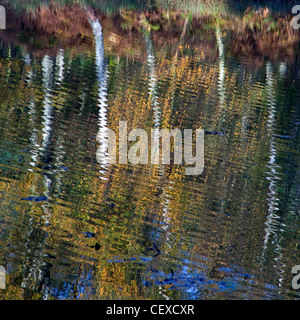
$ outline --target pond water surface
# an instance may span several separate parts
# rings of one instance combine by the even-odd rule
[[[75,47],[59,45],[40,51],[33,38],[22,43],[23,31],[12,29],[1,31],[0,64],[0,262],[7,270],[7,289],[0,297],[7,299],[294,299],[300,296],[291,286],[293,266],[299,264],[300,146],[300,84],[296,50],[294,62],[284,58],[262,59],[245,54],[231,54],[228,34],[217,28],[201,35],[201,41],[196,45],[184,41],[184,32],[173,33],[173,41],[161,34],[159,43],[154,30],[146,28],[136,35],[114,33],[113,22],[103,25],[100,16],[90,21],[90,35],[86,43],[88,49],[80,52]],[[108,127],[118,131],[119,120],[127,120],[129,129],[142,128],[149,132],[152,128],[205,129],[205,170],[200,176],[186,176],[184,167],[171,165],[127,165],[99,164],[95,156],[99,146],[96,136]],[[124,48],[130,41],[138,43],[131,50]]]

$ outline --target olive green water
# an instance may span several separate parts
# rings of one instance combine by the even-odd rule
[[[282,58],[256,64],[255,59],[228,55],[226,35],[216,28],[211,50],[185,45],[178,35],[178,41],[162,49],[154,45],[152,32],[143,31],[144,44],[139,52],[131,51],[121,56],[116,47],[106,48],[110,35],[96,31],[91,53],[71,54],[71,49],[63,47],[41,54],[6,39],[1,41],[0,57],[0,263],[7,269],[7,289],[0,292],[1,299],[299,299],[299,293],[291,287],[293,265],[300,265],[299,250],[300,161],[299,140],[300,118],[299,100],[300,84],[298,67]],[[104,128],[118,129],[119,120],[127,120],[129,129],[142,128],[148,131],[152,128],[205,129],[205,170],[200,176],[185,176],[184,167],[157,165],[100,165],[95,157],[99,144],[96,140],[97,133]],[[153,241],[161,252],[153,251]]]

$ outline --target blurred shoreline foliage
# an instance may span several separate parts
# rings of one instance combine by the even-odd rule
[[[55,4],[61,6],[79,5],[82,7],[92,7],[100,10],[106,13],[113,13],[121,9],[130,10],[151,10],[161,8],[165,10],[173,9],[187,11],[193,14],[200,15],[206,14],[213,15],[237,13],[243,14],[246,11],[250,9],[256,11],[266,7],[275,13],[281,12],[290,13],[293,6],[297,4],[297,1],[293,0],[255,0],[251,1],[247,0],[176,0],[38,0],[40,1],[32,0],[2,0],[1,2],[16,10],[34,11],[38,7],[43,7]]]
[[[178,1],[148,0],[150,1],[130,0],[99,1],[93,0],[58,0],[54,1],[44,0],[40,1],[0,0],[0,3],[8,6],[8,29],[6,33],[2,33],[3,39],[7,37],[12,41],[28,46],[38,54],[44,55],[45,51],[51,55],[51,48],[66,47],[70,46],[74,52],[93,53],[93,36],[86,12],[93,9],[101,21],[104,32],[105,49],[112,47],[123,55],[125,45],[127,53],[143,51],[143,30],[151,32],[154,43],[161,49],[167,45],[177,43],[179,39],[192,48],[205,45],[212,49],[216,47],[215,38],[216,29],[220,29],[228,44],[228,48],[232,55],[244,55],[251,56],[258,64],[265,59],[275,60],[279,57],[287,60],[291,59],[293,64],[299,45],[299,32],[291,27],[291,21],[293,17],[289,12],[293,5],[293,1],[223,1]],[[121,39],[122,35],[126,35],[126,43]],[[203,44],[207,39],[211,39],[210,43]],[[276,2],[278,10],[273,9]],[[17,33],[19,38],[14,39]]]

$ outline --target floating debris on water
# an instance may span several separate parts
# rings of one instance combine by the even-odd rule
[[[97,251],[100,250],[101,246],[99,243],[94,244],[96,245],[91,246],[87,245],[88,247],[93,248]]]
[[[37,197],[33,197],[31,196],[29,197],[23,198],[20,200],[25,201],[30,201],[39,202],[46,201],[49,199],[45,196]]]
[[[85,233],[85,238],[91,238],[96,237],[96,233],[88,232],[83,232],[84,235]]]
[[[209,131],[205,131],[205,134],[218,135],[222,135],[222,136],[226,134],[222,131],[221,132]]]
[[[70,169],[69,167],[63,166],[58,168],[60,170],[65,170],[66,171]]]

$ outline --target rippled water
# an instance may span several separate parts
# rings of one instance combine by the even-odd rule
[[[0,223],[0,264],[6,266],[8,280],[7,291],[0,293],[0,297],[10,299],[280,299],[299,298],[299,293],[291,288],[292,266],[300,264],[299,255],[300,154],[299,147],[300,112],[299,105],[299,71],[296,65],[282,59],[259,62],[244,56],[229,55],[226,35],[218,27],[214,32],[213,45],[210,49],[185,45],[179,34],[178,41],[163,48],[154,45],[152,32],[144,31],[139,37],[145,42],[138,52],[118,54],[116,45],[107,48],[112,36],[107,30],[102,34],[101,21],[96,20],[90,24],[94,37],[90,53],[75,53],[69,48],[59,48],[54,52],[39,54],[19,44],[5,40],[1,41],[0,98],[0,194],[1,200]],[[174,128],[205,129],[205,170],[200,176],[186,176],[183,167],[159,165],[100,165],[95,157],[99,146],[95,136],[109,128],[118,130],[119,120],[127,120],[129,129]]]

